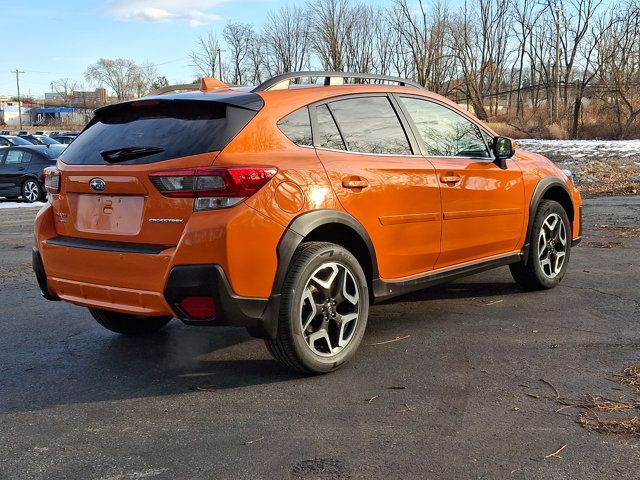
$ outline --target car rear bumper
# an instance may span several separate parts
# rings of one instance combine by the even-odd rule
[[[186,324],[208,326],[235,326],[248,328],[252,335],[263,338],[272,338],[275,334],[280,295],[274,295],[269,298],[243,297],[235,294],[222,267],[218,265],[179,265],[171,268],[161,291],[145,290],[112,286],[58,277],[47,273],[39,250],[34,247],[32,253],[33,268],[43,297],[49,300],[63,300],[77,305],[102,309],[143,316],[161,316],[170,315],[178,317]],[[180,306],[184,297],[200,296],[212,298],[215,306],[215,316],[204,319],[192,319]],[[114,255],[114,252],[105,252],[101,255]],[[69,248],[56,245],[51,246],[57,248]],[[61,256],[59,251],[53,258]]]

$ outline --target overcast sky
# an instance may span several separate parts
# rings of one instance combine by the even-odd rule
[[[159,73],[166,76],[172,84],[192,81],[194,69],[189,66],[188,54],[195,46],[198,36],[210,30],[220,33],[226,21],[245,22],[259,26],[268,12],[293,1],[280,0],[148,0],[0,0],[0,22],[3,48],[0,54],[0,96],[16,94],[15,75],[9,72],[17,68],[25,72],[20,78],[21,93],[25,96],[41,96],[50,89],[50,82],[65,77],[84,82],[84,70],[100,58],[128,58],[141,63],[148,60],[158,66]],[[391,4],[393,0],[374,0],[366,3]]]

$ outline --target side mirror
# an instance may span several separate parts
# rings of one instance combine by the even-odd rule
[[[506,169],[507,167],[506,161],[514,155],[515,151],[515,143],[511,138],[500,136],[498,136],[493,138],[493,154],[495,158],[495,163],[502,169]]]

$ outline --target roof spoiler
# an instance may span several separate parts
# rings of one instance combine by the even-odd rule
[[[230,87],[223,82],[213,77],[202,77],[199,83],[181,84],[165,86],[154,90],[145,96],[157,96],[173,92],[182,91],[194,91],[196,90],[207,91],[219,89],[227,89]]]

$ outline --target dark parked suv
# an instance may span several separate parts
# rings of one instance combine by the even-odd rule
[[[55,165],[56,159],[63,150],[51,149],[45,146],[30,145],[32,146],[16,146],[0,149],[0,195],[12,199],[22,196],[26,202],[33,202],[44,199],[46,195],[44,187],[43,168]]]

